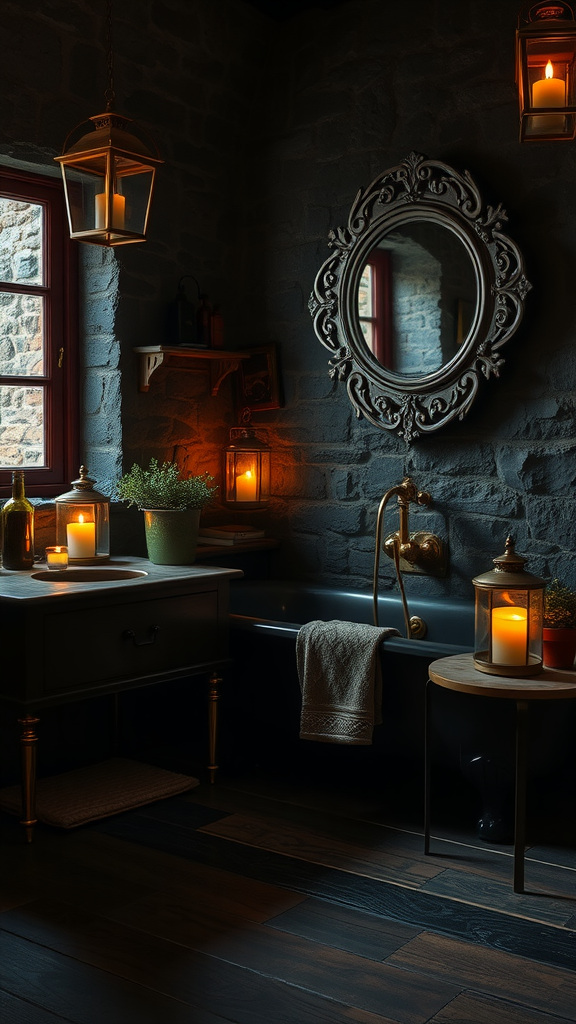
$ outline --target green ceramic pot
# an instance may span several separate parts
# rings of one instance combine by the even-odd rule
[[[152,563],[163,565],[189,565],[195,562],[201,509],[187,509],[185,510],[144,510],[146,543],[149,558]]]

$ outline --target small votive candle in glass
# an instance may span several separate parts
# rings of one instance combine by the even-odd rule
[[[60,545],[58,546],[49,546],[45,548],[46,561],[48,569],[58,571],[66,570],[68,567],[68,550],[67,546]]]

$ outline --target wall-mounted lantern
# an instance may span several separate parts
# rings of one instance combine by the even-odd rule
[[[156,168],[162,161],[153,142],[154,153],[149,147],[147,133],[145,142],[133,132],[134,122],[113,112],[113,56],[111,34],[111,0],[108,0],[108,62],[109,84],[105,93],[106,111],[74,127],[67,137],[63,154],[55,159],[60,164],[63,178],[71,239],[104,246],[112,246],[145,241]],[[91,121],[93,129],[69,145],[74,135]],[[144,129],[138,128],[141,136]]]
[[[542,651],[543,604],[546,581],[524,570],[526,559],[515,552],[513,539],[507,537],[504,555],[493,560],[495,568],[477,577],[472,581],[475,588],[475,637],[474,664],[476,669],[490,674],[512,677],[523,677],[540,673],[543,666]]]
[[[576,136],[576,33],[575,4],[554,1],[529,3],[520,12],[516,37],[516,78],[519,95],[520,142],[571,139]]]
[[[270,498],[271,459],[271,450],[266,441],[256,435],[256,431],[248,425],[250,417],[249,410],[243,414],[244,425],[230,429],[230,443],[224,450],[224,501],[227,507],[233,508],[238,511],[261,509],[268,506]]]
[[[69,564],[76,565],[94,564],[110,559],[109,526],[110,499],[93,489],[94,480],[88,477],[86,467],[81,466],[79,479],[72,482],[72,490],[55,498],[56,520],[56,541],[58,545],[67,547]]]

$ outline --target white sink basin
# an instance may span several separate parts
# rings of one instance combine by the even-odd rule
[[[113,568],[105,568],[74,567],[64,570],[44,570],[32,573],[30,578],[41,581],[53,583],[94,582],[112,582],[137,578],[147,576],[147,572],[140,570]]]

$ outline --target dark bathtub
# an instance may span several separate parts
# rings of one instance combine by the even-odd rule
[[[362,785],[366,776],[410,780],[416,801],[421,797],[424,739],[424,696],[429,664],[436,659],[474,650],[474,601],[408,597],[409,614],[421,616],[428,628],[422,640],[391,637],[380,646],[383,681],[383,724],[375,729],[373,747],[344,749],[339,765],[332,745],[299,740],[300,693],[295,660],[295,640],[301,625],[317,618],[373,623],[372,592],[329,588],[292,582],[239,580],[230,582],[230,649],[235,665],[229,696],[229,745],[265,767],[280,764],[296,768],[301,763],[311,778],[325,767],[351,781],[357,767],[357,784]],[[515,722],[513,702],[453,693],[435,686],[432,692],[433,763],[448,787],[457,776],[461,808],[469,807],[473,822],[478,817],[478,836],[497,842],[508,838],[513,780]],[[562,767],[570,748],[574,709],[559,709],[550,702],[535,714],[530,706],[530,774],[534,776]],[[379,598],[379,624],[405,632],[402,604],[398,594],[382,594]]]
[[[335,619],[364,623],[373,623],[373,599],[371,593],[354,590],[338,590],[289,582],[232,581],[230,598],[231,628],[258,634],[295,639],[297,632],[304,623],[317,619],[326,620]],[[410,615],[419,615],[427,625],[426,636],[420,640],[407,640],[405,636],[388,638],[383,645],[385,651],[401,653],[411,657],[424,657],[430,660],[473,650],[474,632],[474,605],[472,601],[412,599],[408,603]],[[393,627],[405,634],[404,618],[400,595],[386,594],[378,597],[379,625]]]
[[[322,760],[335,756],[326,749],[332,745],[299,741],[300,696],[295,653],[297,633],[303,624],[312,620],[340,620],[373,623],[373,599],[370,591],[340,590],[291,582],[233,580],[230,589],[230,625],[231,649],[239,682],[239,692],[249,696],[248,703],[239,701],[237,714],[256,749],[261,741],[268,742],[272,726],[272,739],[265,755],[268,760],[278,758],[290,762],[295,756],[308,757],[310,748],[316,748],[318,759]],[[418,773],[423,762],[424,736],[424,694],[428,665],[435,659],[473,650],[474,612],[473,602],[418,599],[409,599],[409,613],[422,617],[427,627],[425,638],[407,640],[404,635],[389,637],[381,645],[383,688],[383,723],[374,732],[374,746],[404,774],[414,769]],[[400,595],[384,594],[379,599],[379,625],[395,627],[402,634],[406,631]],[[438,724],[442,740],[442,760],[458,766],[459,749],[455,738],[458,734],[451,721],[452,714],[443,709]],[[351,758],[359,761],[365,755],[351,754]],[[443,692],[436,705],[445,704]],[[260,727],[251,729],[257,720]]]

